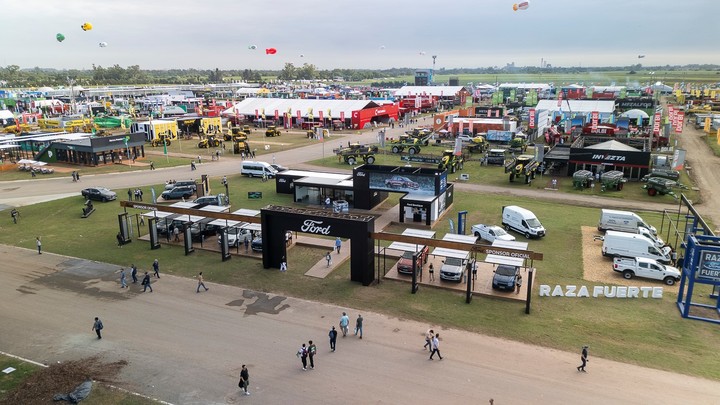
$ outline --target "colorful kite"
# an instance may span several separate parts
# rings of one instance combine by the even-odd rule
[[[65,36],[61,33],[58,33],[56,36],[56,40],[59,42],[63,42],[65,40]]]
[[[266,48],[265,51],[265,53],[269,55],[273,55],[277,53],[277,50],[274,48]]]
[[[81,27],[83,31],[88,31],[93,29],[92,23],[86,22],[82,24]]]
[[[525,10],[529,8],[530,1],[524,1],[522,2],[513,4],[513,10],[516,11],[521,10]]]

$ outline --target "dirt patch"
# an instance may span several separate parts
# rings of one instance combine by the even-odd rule
[[[594,240],[594,236],[602,236],[604,233],[597,230],[597,228],[584,226],[580,228],[582,233],[583,263],[583,278],[589,281],[593,281],[606,284],[614,284],[639,287],[642,286],[655,285],[664,287],[664,291],[678,291],[678,285],[670,286],[666,285],[660,280],[656,280],[641,278],[634,278],[630,280],[625,279],[621,273],[613,271],[613,263],[612,258],[601,256],[602,241],[598,240]]]
[[[89,358],[51,365],[50,367],[39,370],[31,375],[27,380],[8,393],[4,400],[0,400],[0,405],[11,404],[50,404],[55,403],[52,399],[55,394],[71,392],[80,384],[89,378],[96,382],[114,383],[113,379],[127,363],[123,360],[110,363],[106,363],[100,360],[99,356],[94,356]]]

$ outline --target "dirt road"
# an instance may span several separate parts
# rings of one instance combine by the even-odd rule
[[[442,360],[428,361],[428,352],[423,350],[423,334],[430,325],[363,312],[365,338],[338,338],[337,352],[330,352],[326,333],[344,310],[354,319],[359,311],[208,283],[209,292],[195,293],[195,281],[166,275],[154,280],[154,292],[142,293],[136,284],[128,290],[120,289],[115,266],[10,247],[0,246],[5,265],[0,273],[0,293],[4,299],[0,311],[3,327],[0,342],[2,350],[47,363],[80,358],[100,352],[107,360],[127,359],[129,363],[120,376],[121,386],[177,404],[302,403],[398,404],[402,403],[483,404],[493,397],[497,404],[564,403],[710,404],[719,402],[720,383],[605,360],[591,356],[587,374],[576,371],[580,354],[562,352],[455,330],[440,330]],[[319,345],[315,370],[303,371],[295,354],[300,344],[311,339]],[[252,396],[240,398],[236,387],[241,364],[249,365]],[[104,320],[104,338],[98,341],[91,329],[95,315]]]

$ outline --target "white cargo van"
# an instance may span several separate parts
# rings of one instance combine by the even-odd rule
[[[624,232],[637,233],[637,227],[643,227],[649,229],[653,234],[657,234],[656,228],[648,224],[638,215],[632,212],[607,209],[602,209],[598,227],[599,231],[611,230]]]
[[[671,263],[671,249],[669,246],[661,247],[656,247],[654,242],[643,235],[631,233],[612,231],[607,231],[603,239],[602,252],[603,256],[638,257],[653,259],[666,264]]]
[[[274,178],[278,172],[269,164],[265,162],[257,161],[243,161],[241,168],[241,175],[245,175],[251,177],[262,177],[264,173],[268,178]]]
[[[504,206],[502,212],[502,223],[507,231],[511,229],[523,235],[528,239],[535,237],[539,238],[545,236],[545,229],[535,215],[535,214],[528,210],[518,206]]]

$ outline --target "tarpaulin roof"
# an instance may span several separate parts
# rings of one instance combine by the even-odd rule
[[[418,96],[416,95],[425,96],[452,97],[465,88],[464,86],[403,86],[394,93],[395,96],[405,97],[410,96]]]
[[[312,114],[314,118],[318,117],[321,110],[324,118],[335,118],[339,119],[342,111],[346,119],[351,119],[351,112],[369,108],[379,107],[381,105],[369,100],[334,100],[312,99],[291,99],[269,98],[248,98],[240,102],[223,111],[225,115],[241,114],[254,116],[257,109],[258,115],[261,115],[263,110],[265,115],[274,117],[276,109],[281,116],[290,110],[292,117],[297,117],[297,111],[300,111],[301,117],[307,118],[309,109],[312,109]],[[329,109],[331,113],[331,117],[328,113]]]
[[[536,110],[561,111],[577,113],[586,112],[613,113],[615,106],[615,101],[611,100],[573,100],[563,99],[558,107],[558,100],[540,100],[535,108]]]

